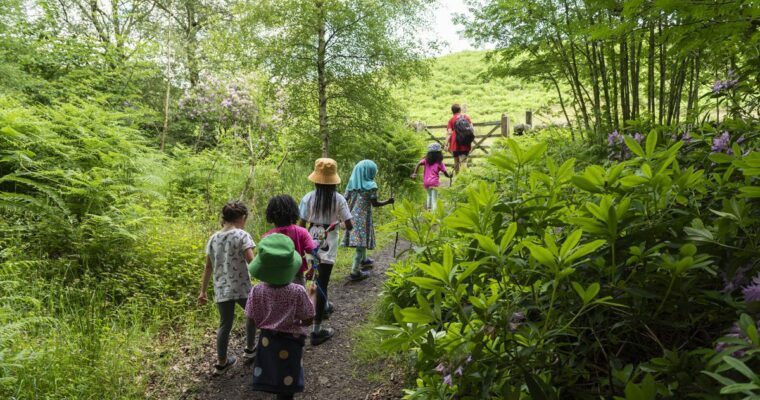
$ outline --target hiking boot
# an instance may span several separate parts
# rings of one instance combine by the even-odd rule
[[[364,271],[358,271],[355,273],[352,272],[349,276],[349,280],[356,282],[369,278],[370,274],[368,272]]]
[[[322,328],[317,332],[312,332],[310,335],[310,342],[312,346],[316,346],[321,344],[325,342],[335,335],[335,331],[331,328]]]
[[[224,365],[215,365],[213,373],[213,375],[218,376],[223,374],[227,371],[234,365],[235,365],[237,361],[236,357],[232,356],[228,356],[227,359],[227,363]]]
[[[251,350],[247,349],[244,349],[243,360],[244,364],[248,364],[255,360],[256,355],[256,351],[255,349]]]
[[[361,269],[364,270],[368,270],[373,268],[374,266],[374,260],[370,258],[365,258],[361,263]]]

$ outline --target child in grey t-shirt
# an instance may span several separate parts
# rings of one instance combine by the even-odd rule
[[[234,356],[227,356],[227,350],[236,304],[245,309],[247,298],[252,286],[247,267],[253,257],[253,249],[255,245],[250,235],[244,229],[248,214],[247,208],[241,201],[230,201],[222,209],[223,228],[211,236],[206,247],[206,265],[198,298],[198,302],[201,306],[207,302],[207,291],[210,279],[213,273],[213,280],[215,301],[220,314],[220,324],[217,334],[217,343],[218,362],[214,370],[214,374],[222,374],[238,361]],[[246,346],[243,357],[247,361],[252,360],[255,354],[255,327],[251,319],[246,319]]]

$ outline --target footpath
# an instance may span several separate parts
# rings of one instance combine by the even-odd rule
[[[361,362],[355,359],[354,352],[357,342],[354,333],[363,326],[378,299],[385,277],[385,272],[395,260],[393,256],[393,243],[373,254],[375,265],[370,278],[356,283],[334,277],[329,286],[330,301],[335,304],[335,312],[325,324],[336,330],[336,335],[330,340],[318,346],[311,346],[308,341],[304,349],[305,392],[296,395],[296,399],[345,400],[397,399],[401,397],[403,386],[401,376],[381,360],[369,362]],[[252,365],[245,365],[241,361],[219,378],[210,375],[211,366],[199,369],[199,375],[193,380],[199,383],[197,389],[187,392],[183,398],[205,400],[229,400],[274,399],[274,395],[253,391],[250,387],[252,380]],[[207,334],[203,357],[198,361],[207,363],[215,358],[215,330],[210,330]],[[241,352],[244,346],[244,333],[240,326],[236,326],[230,341],[230,351],[234,354]],[[409,244],[399,240],[397,254],[406,249]]]

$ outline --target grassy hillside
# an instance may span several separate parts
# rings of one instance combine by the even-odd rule
[[[514,123],[524,122],[525,111],[529,109],[534,111],[534,124],[540,124],[552,121],[563,122],[558,112],[559,107],[556,93],[535,83],[524,83],[516,79],[489,79],[482,76],[488,66],[483,59],[485,52],[479,51],[466,51],[437,58],[433,63],[431,76],[425,80],[415,80],[398,94],[402,104],[409,112],[408,118],[412,121],[422,121],[429,125],[443,124],[450,115],[450,104],[457,102],[464,105],[467,113],[477,121],[494,121],[500,119],[501,113],[506,113]]]

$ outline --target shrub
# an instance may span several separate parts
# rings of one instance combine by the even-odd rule
[[[386,334],[385,349],[412,352],[417,356],[417,387],[407,390],[407,398],[522,398],[566,398],[615,397],[645,399],[660,396],[684,398],[694,394],[744,396],[755,392],[758,378],[749,371],[760,369],[753,305],[737,300],[736,295],[758,272],[758,173],[759,159],[749,136],[729,153],[712,151],[707,139],[695,144],[652,130],[640,144],[626,136],[631,159],[601,166],[588,159],[581,163],[560,153],[544,156],[548,146],[543,141],[526,148],[511,140],[506,141],[508,151],[497,151],[489,160],[493,168],[479,171],[453,197],[458,201],[450,215],[422,213],[409,203],[395,211],[400,232],[413,243],[416,255],[390,274],[385,291],[391,324],[378,328]],[[711,128],[692,136],[710,138]],[[722,337],[736,320],[741,321],[727,337]],[[758,127],[744,126],[748,132]]]

